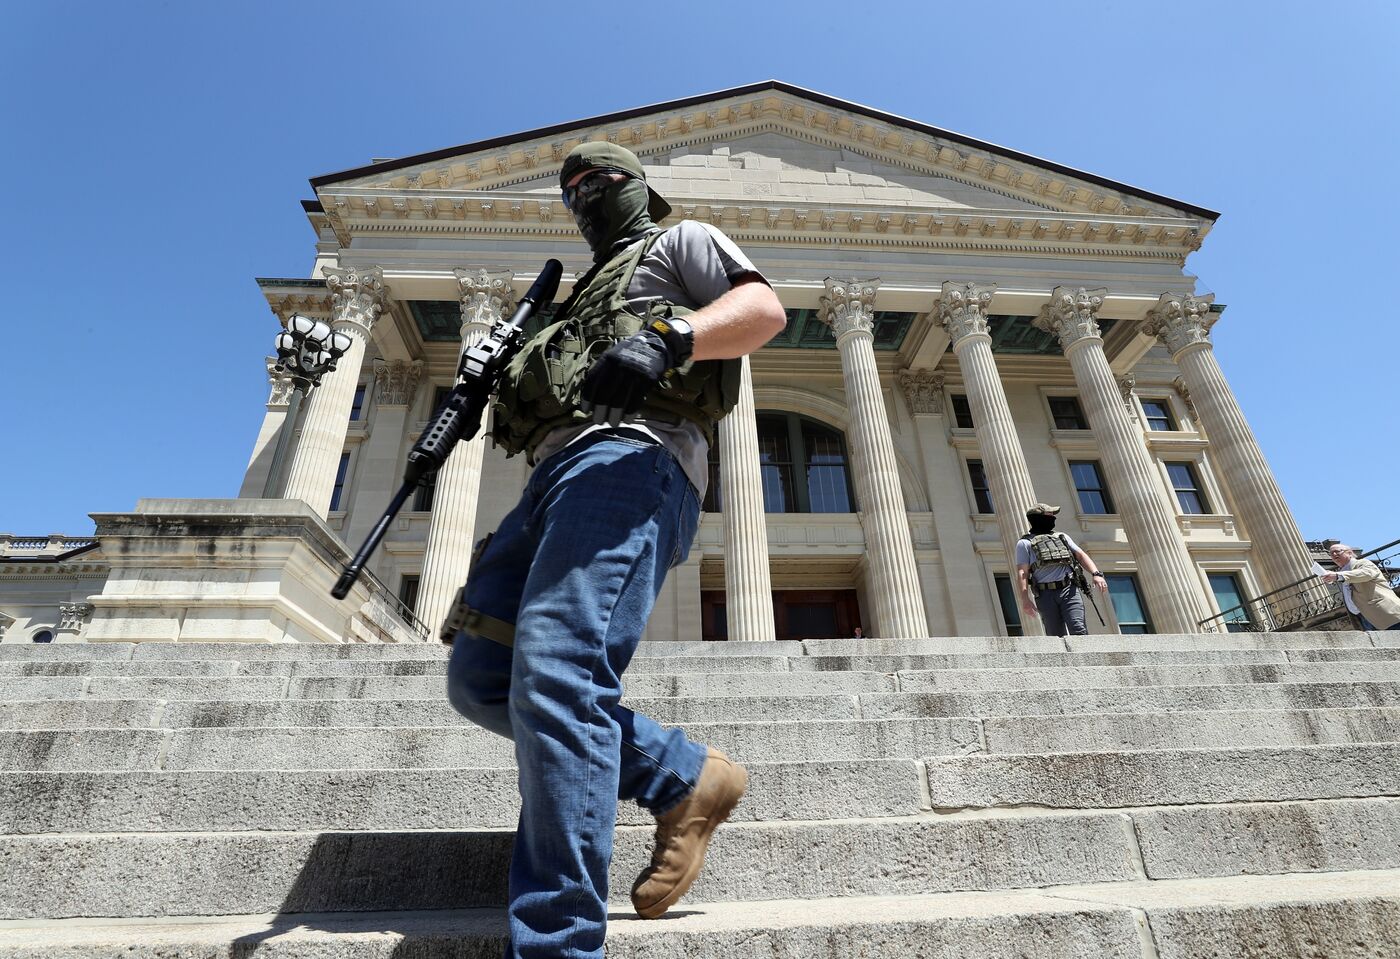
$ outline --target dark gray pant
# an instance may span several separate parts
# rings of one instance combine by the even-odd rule
[[[1067,579],[1062,586],[1042,590],[1034,585],[1036,603],[1046,634],[1058,636],[1087,634],[1083,599],[1073,579]]]

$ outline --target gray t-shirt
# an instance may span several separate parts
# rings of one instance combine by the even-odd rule
[[[715,227],[685,219],[662,233],[640,262],[626,293],[630,309],[644,317],[651,304],[660,299],[691,309],[701,309],[729,291],[738,280],[750,276],[767,282],[732,240]],[[586,435],[601,431],[642,433],[662,444],[674,455],[701,499],[708,485],[708,445],[699,426],[688,421],[679,424],[637,418],[615,427],[592,424],[560,427],[550,432],[535,449],[535,463]]]
[[[1032,571],[1033,581],[1037,583],[1057,582],[1072,575],[1072,566],[1067,562],[1046,565]],[[1018,567],[1022,565],[1031,565],[1035,560],[1028,539],[1022,538],[1016,544],[1015,560]],[[1051,535],[1062,536],[1071,553],[1078,551],[1078,546],[1067,534],[1057,533]]]

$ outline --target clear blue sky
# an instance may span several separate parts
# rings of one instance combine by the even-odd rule
[[[277,327],[252,278],[306,275],[314,240],[300,208],[311,175],[773,77],[1076,167],[1224,213],[1189,267],[1229,308],[1215,333],[1218,356],[1308,538],[1341,537],[1370,547],[1400,536],[1393,492],[1400,468],[1395,406],[1400,337],[1395,295],[1398,5],[1391,3],[952,3],[934,2],[634,4],[355,2],[9,2],[0,13],[0,102],[5,308],[0,324],[0,531],[90,533],[89,511],[129,511],[139,497],[234,497],[268,394],[263,362]]]

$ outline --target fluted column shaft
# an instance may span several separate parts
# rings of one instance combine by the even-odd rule
[[[1286,586],[1310,575],[1309,553],[1289,507],[1215,357],[1208,332],[1216,317],[1208,309],[1213,296],[1201,298],[1164,294],[1148,316],[1143,330],[1157,337],[1168,347],[1185,383],[1200,422],[1209,435],[1211,453],[1231,491],[1236,510],[1250,537],[1253,564],[1266,592]]]
[[[927,637],[928,625],[888,417],[873,349],[873,303],[879,280],[840,282],[827,278],[821,316],[836,334],[850,419],[848,435],[852,453],[852,471],[867,548],[867,591],[873,606],[872,634],[881,637]]]
[[[937,308],[949,335],[963,375],[978,442],[1010,574],[1014,582],[1016,574],[1015,546],[1027,528],[1025,513],[1037,500],[993,354],[986,315],[995,287],[944,282]],[[1038,617],[1022,616],[1022,628],[1025,635],[1039,635],[1044,631]]]
[[[747,356],[742,359],[741,388],[738,403],[720,422],[718,429],[721,509],[724,522],[726,611],[728,638],[732,641],[770,641],[776,638],[764,503],[750,362]]]
[[[372,328],[384,305],[386,293],[379,268],[365,270],[326,269],[326,280],[333,302],[331,329],[348,335],[352,345],[337,362],[336,369],[325,374],[307,399],[302,429],[289,466],[285,498],[302,500],[323,518],[328,514],[338,466],[344,447],[356,388]]]
[[[488,430],[486,423],[475,438],[458,443],[437,475],[420,583],[417,615],[436,636],[468,574],[473,546],[485,441]],[[496,320],[513,307],[512,274],[508,271],[493,272],[456,270],[461,298],[461,353],[482,340]]]
[[[1140,573],[1139,581],[1153,624],[1160,633],[1195,633],[1200,621],[1209,615],[1200,579],[1175,519],[1175,514],[1147,450],[1141,431],[1133,425],[1122,402],[1121,393],[1105,354],[1096,313],[1107,291],[1072,291],[1058,286],[1037,321],[1037,326],[1056,333],[1074,372],[1083,408],[1097,440],[1105,476]]]

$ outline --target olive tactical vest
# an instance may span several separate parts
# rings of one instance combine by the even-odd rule
[[[639,263],[662,234],[660,229],[607,261],[567,301],[559,319],[532,337],[504,368],[493,407],[493,439],[512,456],[523,451],[530,455],[549,432],[558,427],[591,423],[592,417],[578,409],[583,378],[596,358],[617,342],[639,331],[655,317],[686,316],[693,310],[661,300],[650,305],[647,317],[634,314],[625,297]],[[648,397],[640,416],[696,422],[708,442],[712,443],[717,422],[737,404],[742,368],[741,359],[697,361],[684,371],[670,370]]]
[[[1031,566],[1034,572],[1044,566],[1064,564],[1074,565],[1075,559],[1062,535],[1053,533],[1035,535],[1027,534],[1027,539],[1033,558]]]

